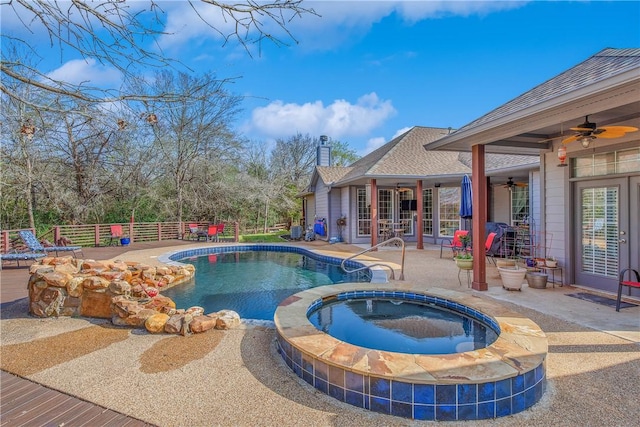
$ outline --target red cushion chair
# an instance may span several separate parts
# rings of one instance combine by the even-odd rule
[[[454,233],[453,239],[443,239],[441,242],[440,258],[442,258],[443,248],[451,248],[454,255],[463,249],[463,245],[461,239],[460,241],[461,236],[468,235],[469,231],[467,230],[456,230]]]
[[[621,303],[622,291],[622,287],[628,287],[628,294],[631,295],[631,288],[640,288],[640,273],[636,269],[626,268],[621,271],[619,278],[619,284],[616,305],[616,311],[619,312]],[[625,280],[625,273],[628,273],[629,280]],[[633,272],[635,275],[635,281],[631,280],[633,279],[631,273]]]

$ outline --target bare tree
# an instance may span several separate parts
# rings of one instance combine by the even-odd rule
[[[288,181],[293,183],[298,189],[302,189],[306,185],[315,165],[316,157],[316,148],[319,142],[317,138],[312,138],[308,134],[303,135],[299,133],[285,140],[281,139],[276,140],[276,145],[271,154],[271,167],[277,175],[285,176]]]
[[[148,40],[155,41],[159,35],[169,35],[162,31],[164,14],[160,3],[153,0],[144,3],[109,0],[90,2],[83,0],[64,2],[45,0],[1,0],[0,7],[3,18],[21,22],[25,33],[45,33],[51,47],[57,47],[61,53],[66,50],[78,53],[85,59],[90,59],[115,67],[126,77],[133,76],[141,69],[151,67],[160,68],[175,65],[175,61],[145,47]],[[248,46],[268,40],[277,44],[286,43],[287,39],[296,41],[286,27],[291,20],[308,13],[316,15],[313,9],[302,8],[302,0],[277,0],[265,3],[252,0],[247,0],[243,3],[229,3],[212,0],[187,1],[197,14],[214,32],[223,36],[224,44],[235,39],[248,50]],[[47,104],[33,104],[33,100],[24,99],[19,92],[12,91],[4,82],[15,80],[53,94],[72,97],[78,100],[91,103],[118,100],[146,99],[142,94],[97,88],[85,84],[74,84],[53,78],[37,68],[14,57],[5,56],[3,48],[0,68],[2,79],[0,88],[4,94],[40,109],[50,108]],[[201,11],[201,4],[218,10],[222,19],[232,30],[226,33]],[[32,48],[25,36],[4,31],[1,36],[3,47],[13,43],[27,48]],[[273,24],[282,31],[282,39],[268,29]],[[165,98],[172,98],[172,93],[155,94]]]
[[[231,128],[231,122],[239,111],[240,97],[230,94],[225,90],[223,82],[208,74],[198,77],[189,76],[183,73],[172,73],[168,71],[157,72],[153,87],[156,94],[170,92],[183,95],[177,101],[153,101],[144,103],[146,119],[153,126],[155,138],[154,149],[161,160],[158,166],[172,182],[171,188],[175,196],[174,214],[177,221],[182,222],[186,192],[196,189],[198,185],[211,185],[195,179],[198,175],[196,172],[224,160],[232,159],[241,147],[241,143]]]

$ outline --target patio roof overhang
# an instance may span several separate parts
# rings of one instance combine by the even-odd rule
[[[604,80],[513,112],[504,112],[496,116],[490,113],[458,131],[424,146],[429,150],[471,151],[472,145],[483,144],[487,153],[525,154],[534,154],[551,149],[553,142],[572,135],[570,128],[580,124],[588,114],[590,122],[596,122],[598,126],[621,125],[640,127],[640,74],[636,68],[629,71]],[[637,134],[631,133],[616,141],[622,142],[637,139]]]

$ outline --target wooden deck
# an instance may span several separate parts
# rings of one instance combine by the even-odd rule
[[[0,427],[17,427],[58,426],[71,427],[82,426],[99,427],[103,426],[116,427],[124,426],[132,427],[153,425],[92,403],[77,398],[14,375],[0,370]],[[0,296],[3,304],[27,297],[26,285],[29,275],[29,268],[21,264],[20,268],[14,265],[3,265],[0,280]],[[133,243],[130,247],[115,246],[107,247],[84,248],[85,255],[93,259],[108,259],[130,250],[169,246],[176,246],[195,243],[181,240]]]
[[[153,425],[57,391],[0,370],[0,426],[14,427],[23,426],[63,426],[67,427],[84,426],[96,427],[101,426],[117,426],[138,427]]]

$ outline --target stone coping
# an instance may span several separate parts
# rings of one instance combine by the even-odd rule
[[[380,284],[350,283],[325,286],[311,289],[289,297],[278,306],[274,318],[276,328],[280,336],[300,351],[333,366],[357,373],[424,384],[474,384],[511,378],[529,372],[544,363],[548,350],[547,337],[538,325],[526,317],[477,296],[439,288],[427,288],[409,283]],[[436,297],[472,308],[492,318],[501,330],[497,340],[486,348],[461,353],[440,355],[406,354],[363,348],[341,341],[315,328],[308,319],[307,314],[309,308],[315,301],[345,292],[372,290],[415,293]]]

